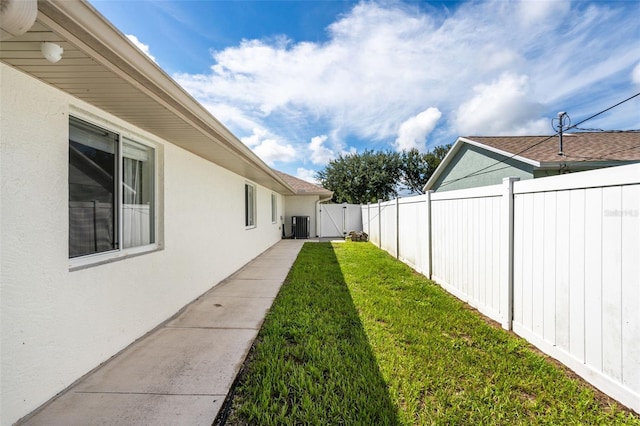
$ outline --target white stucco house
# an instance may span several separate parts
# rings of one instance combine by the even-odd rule
[[[0,416],[2,425],[12,424],[150,330],[281,239],[286,217],[314,212],[320,199],[331,195],[325,190],[302,192],[269,167],[84,0],[27,0],[8,4],[2,11],[0,51],[0,308]],[[44,57],[42,43],[51,42],[63,49],[62,58],[54,63]],[[27,8],[10,15],[16,3]],[[38,7],[29,18],[28,4]],[[44,51],[54,61],[58,51],[48,52]]]

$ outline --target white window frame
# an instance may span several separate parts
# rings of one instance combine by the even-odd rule
[[[275,193],[271,193],[271,218],[272,224],[276,224],[277,222],[277,197]]]
[[[116,208],[118,248],[112,250],[80,256],[68,259],[70,271],[76,270],[111,262],[155,251],[161,249],[161,235],[159,227],[159,189],[160,149],[160,145],[150,141],[146,138],[110,122],[99,120],[94,117],[88,119],[84,114],[72,113],[68,121],[70,122],[72,117],[88,124],[108,131],[118,135],[117,164],[116,172],[117,176],[116,195],[117,204]],[[128,141],[153,149],[153,164],[154,168],[152,177],[153,183],[153,231],[154,241],[149,244],[126,248],[122,248],[123,242],[123,205],[122,196],[123,174],[123,146]]]
[[[257,224],[257,188],[255,184],[249,182],[245,182],[244,189],[244,211],[245,229],[251,229],[256,228]]]

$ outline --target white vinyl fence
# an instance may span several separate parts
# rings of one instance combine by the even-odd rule
[[[631,165],[519,182],[512,178],[505,180],[502,185],[428,194],[362,206],[363,229],[369,233],[372,242],[437,282],[445,289],[562,362],[594,385],[640,413],[640,165]]]
[[[320,204],[319,208],[320,224],[320,237],[339,237],[344,238],[347,233],[353,231],[362,231],[362,225],[361,210],[360,205],[342,203],[344,204]]]

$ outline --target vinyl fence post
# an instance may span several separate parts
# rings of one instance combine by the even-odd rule
[[[345,238],[347,233],[348,210],[347,203],[345,202],[342,207],[343,207],[342,216],[343,221],[342,222],[343,226],[342,227],[343,234],[343,238]]]
[[[378,220],[379,244],[379,248],[382,248],[382,243],[381,220],[381,201],[379,198],[378,203]]]
[[[512,330],[513,308],[513,293],[514,235],[514,200],[513,189],[514,183],[520,179],[513,177],[503,178],[502,206],[501,211],[507,220],[503,222],[501,242],[503,256],[501,260],[502,264],[501,291],[501,299],[502,327],[507,330]]]
[[[399,198],[395,199],[396,221],[395,226],[396,230],[396,234],[395,249],[396,258],[399,259],[400,257],[399,249],[400,233],[399,202]]]
[[[432,219],[431,200],[431,196],[434,190],[430,190],[426,192],[426,207],[427,235],[426,247],[427,251],[427,269],[428,267],[427,275],[429,279],[432,279],[432,261],[433,257],[432,250],[433,245],[432,242]]]

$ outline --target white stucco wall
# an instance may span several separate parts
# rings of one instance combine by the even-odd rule
[[[317,209],[316,202],[319,198],[319,196],[304,195],[306,196],[285,196],[286,204],[286,210],[285,221],[284,223],[286,236],[290,237],[292,233],[292,216],[310,216],[310,238],[314,238],[319,235],[317,227]]]
[[[134,127],[11,68],[0,63],[0,246],[0,332],[0,401],[1,425],[10,424],[33,410],[86,373],[150,330],[279,240],[281,235],[280,223],[271,221],[271,191],[257,185],[257,227],[247,230],[244,225],[244,178]],[[103,119],[109,123],[136,134],[157,145],[163,174],[159,177],[161,194],[163,249],[154,252],[74,271],[69,270],[68,247],[68,128],[69,112],[79,110]],[[284,211],[284,198],[278,194],[279,216]]]

